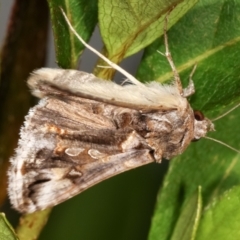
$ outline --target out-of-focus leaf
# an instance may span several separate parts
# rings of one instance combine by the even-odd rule
[[[33,1],[29,0],[23,1],[15,1],[12,10],[9,20],[9,23],[6,36],[1,53],[0,100],[0,165],[1,163],[0,172],[1,184],[0,188],[1,192],[0,199],[1,203],[6,196],[7,186],[7,176],[6,171],[9,164],[9,159],[14,153],[14,148],[16,147],[19,136],[19,131],[20,127],[23,123],[23,119],[33,102],[33,99],[27,86],[26,81],[30,73],[34,70],[43,66],[45,61],[48,29],[48,20],[49,18],[47,2],[42,0],[37,0]],[[46,222],[48,216],[45,216],[41,225]],[[29,229],[29,226],[24,225],[22,229],[25,227]],[[31,225],[33,230],[35,226]]]
[[[23,1],[15,1],[11,13],[4,42],[1,51],[0,84],[0,204],[2,204],[6,197],[7,181],[7,176],[6,172],[9,164],[9,159],[14,153],[14,148],[16,147],[19,136],[19,129],[23,122],[24,117],[29,109],[33,102],[33,98],[28,90],[26,83],[29,73],[35,69],[43,66],[45,59],[46,48],[48,28],[48,13],[47,2],[40,0],[33,1],[29,0]]]
[[[7,220],[5,215],[4,213],[0,213],[0,239],[3,240],[18,240],[18,238],[14,231],[12,227]]]
[[[87,0],[89,1],[81,0],[74,0],[70,1],[64,0],[48,0],[51,16],[53,32],[54,32],[54,37],[56,53],[56,59],[59,66],[63,68],[76,68],[78,59],[84,47],[69,29],[69,28],[60,10],[61,7],[66,14],[71,23],[75,29],[81,36],[84,40],[88,41],[96,25],[97,21],[97,8],[98,0]]]
[[[199,223],[200,218],[202,209],[202,204],[201,187],[199,187],[197,192],[188,200],[184,206],[184,207],[181,212],[172,235],[171,240],[180,240],[178,239],[187,240],[194,240]]]

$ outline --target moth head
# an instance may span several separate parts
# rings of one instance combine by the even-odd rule
[[[207,119],[202,112],[198,111],[194,111],[194,137],[192,141],[196,141],[205,136],[209,131],[214,131],[214,125],[211,120]]]

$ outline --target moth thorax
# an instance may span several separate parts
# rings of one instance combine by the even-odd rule
[[[214,125],[209,119],[205,118],[203,114],[202,113],[198,111],[194,111],[194,118],[195,116],[194,125],[194,136],[193,140],[197,140],[203,137],[210,131],[214,131]]]

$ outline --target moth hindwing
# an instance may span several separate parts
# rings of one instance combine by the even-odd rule
[[[173,69],[175,79],[175,83],[167,86],[154,82],[145,85],[137,81],[133,76],[120,69],[133,84],[122,86],[98,78],[91,74],[74,70],[49,69],[45,68],[33,72],[28,81],[33,94],[41,99],[39,103],[29,111],[20,133],[20,138],[16,152],[11,161],[11,167],[9,171],[9,194],[11,202],[14,208],[21,212],[31,212],[44,209],[58,204],[87,189],[95,184],[120,173],[152,162],[161,162],[162,158],[169,159],[180,154],[185,150],[192,140],[205,136],[208,131],[213,129],[213,125],[209,119],[196,117],[186,98],[195,91],[191,80],[188,89],[182,89],[181,82],[169,53],[165,27],[166,56]],[[86,46],[90,48],[87,44],[83,42]]]

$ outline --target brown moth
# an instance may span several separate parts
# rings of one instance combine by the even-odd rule
[[[195,92],[190,74],[190,83],[188,89],[183,89],[178,73],[173,63],[168,47],[166,31],[167,19],[164,30],[166,50],[166,56],[173,70],[175,81],[170,85],[165,85],[155,82],[143,84],[119,67],[94,50],[78,36],[79,40],[87,47],[108,62],[110,66],[123,73],[128,79],[129,84],[122,86],[115,83],[100,79],[91,74],[74,70],[51,69],[45,68],[34,71],[28,80],[28,84],[34,96],[41,98],[40,102],[29,111],[20,133],[20,138],[15,156],[11,158],[11,167],[8,173],[9,177],[9,197],[14,208],[21,212],[32,212],[56,205],[78,194],[92,186],[104,180],[120,173],[153,162],[161,162],[162,158],[169,159],[182,153],[192,141],[205,136],[208,131],[215,130],[212,122],[204,117],[200,112],[194,112],[188,102],[187,97]],[[69,22],[72,31],[76,34]]]

